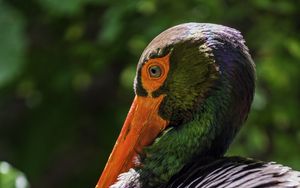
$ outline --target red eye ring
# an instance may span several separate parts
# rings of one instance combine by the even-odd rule
[[[167,77],[169,70],[169,58],[170,54],[167,54],[166,56],[158,58],[153,59],[149,59],[143,66],[141,72],[141,79],[143,88],[150,94],[157,89],[162,86]]]

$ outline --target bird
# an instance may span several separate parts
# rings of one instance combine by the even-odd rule
[[[233,28],[217,24],[191,22],[174,26],[164,31],[153,39],[145,49],[138,62],[134,84],[135,97],[129,111],[119,136],[101,176],[95,188],[183,188],[206,187],[224,188],[245,187],[300,187],[300,172],[286,166],[272,162],[266,162],[254,159],[234,156],[225,156],[226,151],[248,116],[254,96],[256,78],[255,65],[241,32]]]

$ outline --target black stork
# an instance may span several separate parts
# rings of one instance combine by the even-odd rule
[[[247,117],[252,102],[255,86],[255,67],[244,40],[239,31],[222,25],[197,23],[186,23],[171,28],[158,35],[145,49],[138,63],[134,86],[136,95],[120,134],[96,187],[101,188],[153,188],[222,187],[300,187],[300,173],[280,164],[239,157],[227,157],[223,156],[236,134]]]

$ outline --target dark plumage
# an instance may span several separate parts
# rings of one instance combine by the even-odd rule
[[[267,163],[262,161],[256,161],[256,160],[238,157],[221,157],[223,158],[211,159],[203,159],[190,164],[189,164],[170,180],[164,188],[185,188],[204,187],[211,188],[215,187],[222,188],[228,188],[245,187],[249,188],[276,187],[280,187],[293,188],[300,187],[300,172],[291,170],[291,168],[272,162]]]
[[[137,68],[137,74],[134,85],[136,97],[108,163],[103,176],[98,182],[98,186],[105,186],[115,182],[112,188],[123,188],[186,187],[300,187],[300,181],[299,172],[293,171],[289,168],[273,163],[269,163],[236,157],[223,157],[228,147],[244,122],[247,118],[253,98],[255,86],[255,66],[244,40],[239,31],[228,27],[214,24],[187,23],[170,28],[159,35],[150,43],[141,56]],[[116,183],[116,176],[122,172]],[[114,177],[110,177],[113,172]]]

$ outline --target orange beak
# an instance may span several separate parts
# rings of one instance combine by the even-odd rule
[[[150,145],[155,139],[167,126],[168,122],[160,117],[158,113],[159,106],[164,97],[165,96],[160,96],[156,98],[136,96],[131,107],[124,124],[120,134],[117,140],[103,172],[95,188],[107,188],[115,183],[119,174],[126,172],[131,168],[136,165],[133,161],[136,156],[142,151],[144,147]]]

